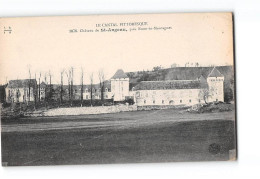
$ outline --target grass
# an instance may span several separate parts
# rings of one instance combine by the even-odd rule
[[[234,113],[230,112],[206,114],[196,114],[184,113],[173,110],[159,110],[157,111],[148,111],[128,112],[115,114],[59,117],[43,118],[26,118],[4,123],[2,127],[2,161],[5,165],[11,166],[24,165],[51,165],[72,164],[123,163],[156,162],[189,161],[206,161],[229,160],[229,150],[235,149],[235,127],[234,120],[231,119]],[[3,132],[12,126],[20,130],[20,132]],[[56,126],[66,126],[68,129],[51,129]],[[100,127],[96,124],[102,124],[105,126]],[[74,129],[73,125],[79,127]],[[212,151],[212,147],[217,146]],[[35,127],[31,127],[33,123]],[[42,130],[35,130],[37,128]]]

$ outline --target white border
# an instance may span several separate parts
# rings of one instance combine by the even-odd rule
[[[86,165],[74,166],[58,166],[36,167],[20,167],[0,168],[0,178],[47,178],[51,177],[60,178],[133,178],[142,178],[146,177],[153,178],[218,178],[260,178],[260,130],[259,103],[260,99],[259,90],[260,77],[259,73],[260,67],[260,1],[256,0],[179,0],[172,1],[168,0],[127,0],[123,1],[115,0],[110,1],[104,0],[0,0],[0,17],[35,16],[68,15],[110,14],[149,13],[191,12],[215,12],[230,11],[234,12],[235,20],[235,40],[237,88],[238,116],[238,148],[239,156],[238,161],[232,162],[200,162],[141,164]]]

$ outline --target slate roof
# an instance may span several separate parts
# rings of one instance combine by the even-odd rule
[[[35,79],[24,79],[22,80],[10,80],[8,84],[8,88],[23,88],[27,87],[27,88],[29,87],[29,83],[31,87],[34,87],[37,83]]]
[[[218,69],[215,67],[213,69],[208,76],[209,77],[223,77],[224,75],[220,73]]]
[[[45,82],[43,82],[40,84],[40,88],[45,88],[47,86]]]
[[[129,78],[124,72],[122,69],[121,69],[117,70],[117,71],[111,79],[124,78]]]
[[[199,89],[201,88],[201,84],[199,80],[170,80],[166,81],[143,81],[139,82],[135,87],[134,85],[134,90],[157,90],[174,89]]]

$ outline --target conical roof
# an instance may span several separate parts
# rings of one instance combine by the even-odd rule
[[[117,70],[117,71],[113,76],[111,79],[125,78],[129,78],[128,77],[124,72],[122,69],[121,69]]]
[[[216,67],[215,66],[208,76],[209,77],[223,77],[224,75],[219,72],[219,69],[218,71]]]

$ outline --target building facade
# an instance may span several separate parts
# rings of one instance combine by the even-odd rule
[[[114,99],[114,101],[124,101],[127,95],[128,97],[129,95],[129,78],[120,68],[111,79],[111,92]]]
[[[143,81],[138,84],[132,88],[131,96],[133,95],[136,103],[138,106],[159,105],[181,105],[190,106],[196,104],[212,102],[216,101],[220,101],[224,102],[224,76],[214,67],[210,73],[205,79],[202,75],[195,80],[177,80],[155,81]]]
[[[35,79],[26,79],[22,80],[10,80],[5,90],[6,92],[6,102],[12,103],[27,102],[31,101],[35,101],[37,97],[37,83]]]
[[[188,106],[196,104],[218,101],[224,101],[224,75],[222,74],[214,67],[206,77],[202,75],[194,80],[175,80],[153,81],[142,81],[135,84],[136,85],[131,85],[131,89],[129,89],[130,79],[121,68],[115,73],[111,79],[104,82],[103,85],[98,84],[86,85],[73,85],[73,87],[66,85],[61,86],[59,85],[52,85],[52,99],[56,100],[60,100],[61,88],[62,92],[63,100],[69,100],[69,93],[73,92],[73,100],[80,100],[83,94],[83,100],[100,100],[103,93],[103,99],[111,99],[116,102],[125,101],[128,97],[134,99],[135,104],[139,106],[160,105],[183,105]],[[27,80],[11,80],[8,84],[6,90],[6,98],[7,102],[18,102],[35,101],[35,93],[41,100],[45,100],[46,96],[48,96],[47,92],[50,91],[49,86],[42,82],[38,87],[36,80],[31,79],[31,80],[25,79]],[[28,91],[30,86],[30,92]]]

